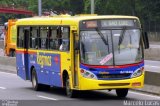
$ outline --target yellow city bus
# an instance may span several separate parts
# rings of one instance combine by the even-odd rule
[[[5,32],[4,47],[5,55],[8,56],[14,57],[15,55],[16,41],[17,34],[16,36],[17,33],[16,32],[17,28],[16,30],[16,24],[15,26],[16,19],[9,19],[7,23],[5,25]]]
[[[89,15],[77,16],[62,15],[58,16],[46,17],[41,17],[29,18],[21,19],[16,22],[17,26],[17,38],[16,59],[17,75],[26,80],[31,80],[34,90],[39,90],[53,86],[66,88],[66,92],[67,96],[72,97],[76,96],[76,91],[87,90],[116,90],[117,96],[120,97],[126,97],[128,93],[128,88],[142,88],[144,84],[144,47],[145,49],[149,48],[147,34],[143,32],[139,19],[137,17],[129,16],[113,16],[103,15],[105,16],[93,15],[89,16]]]

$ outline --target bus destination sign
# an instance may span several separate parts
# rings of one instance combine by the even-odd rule
[[[104,27],[117,26],[134,26],[135,24],[134,25],[134,20],[101,20],[101,26]],[[135,20],[135,22],[136,22],[136,21]]]

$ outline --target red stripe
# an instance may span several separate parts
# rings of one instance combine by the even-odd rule
[[[16,50],[16,53],[21,53],[26,54],[28,52],[25,50]]]
[[[133,66],[136,66],[142,63],[144,63],[144,60],[138,63],[132,64],[121,65],[113,66],[106,66],[102,65],[104,66],[100,65],[91,65],[80,63],[83,65],[90,68],[125,68]]]
[[[20,50],[16,50],[16,53],[20,53],[27,54],[36,54],[38,52],[32,51]]]

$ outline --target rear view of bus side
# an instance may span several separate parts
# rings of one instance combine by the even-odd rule
[[[147,35],[143,31],[139,20],[137,17],[127,16],[98,16],[92,15],[80,16],[76,16],[60,15],[62,16],[44,17],[38,17],[21,19],[16,22],[17,28],[17,45],[16,52],[17,74],[25,80],[30,80],[34,89],[37,90],[46,89],[51,86],[62,87],[66,88],[66,92],[67,96],[72,97],[76,96],[76,91],[85,90],[116,90],[117,96],[122,97],[126,97],[128,93],[128,88],[142,88],[144,84],[144,48],[146,49],[149,47]]]
[[[17,32],[16,25],[17,24],[15,24],[17,20],[15,19],[9,19],[7,23],[5,25],[5,37],[4,41],[5,39],[4,43],[4,47],[5,55],[8,56],[14,57],[15,55],[16,43],[17,35],[15,34],[17,34],[16,30]]]

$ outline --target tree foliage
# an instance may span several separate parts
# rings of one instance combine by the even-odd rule
[[[109,15],[134,15],[139,17],[142,19],[147,20],[156,21],[160,20],[160,0],[94,0],[95,2],[95,12],[96,14]],[[90,1],[92,0],[42,0],[42,10],[45,11],[49,11],[51,10],[60,12],[65,11],[69,11],[73,13],[74,14],[79,14],[90,13]],[[13,6],[16,8],[22,8],[22,7],[28,10],[30,10],[37,14],[38,10],[38,0],[0,0],[0,4],[6,6]],[[4,15],[0,14],[0,16],[4,16],[4,17],[8,18],[15,15],[10,14],[6,15]]]

